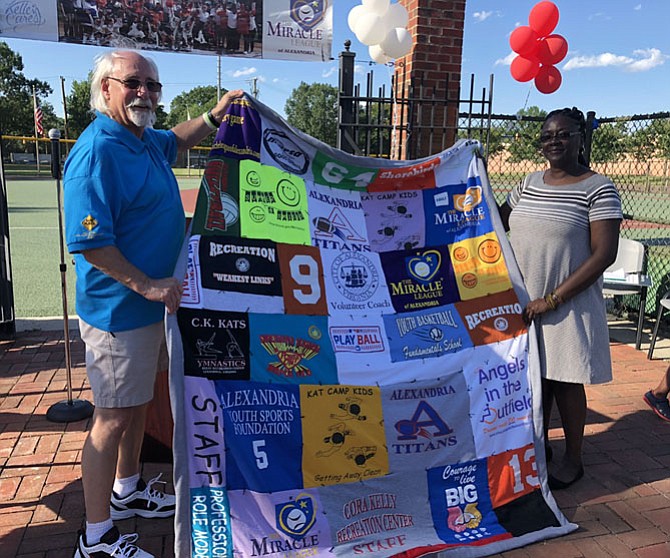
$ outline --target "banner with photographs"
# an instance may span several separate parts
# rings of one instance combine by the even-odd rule
[[[561,513],[547,487],[541,421],[539,364],[521,312],[527,297],[497,211],[477,142],[463,139],[445,152],[417,161],[388,161],[354,156],[335,150],[292,128],[264,105],[247,98],[235,102],[221,124],[204,173],[191,226],[174,276],[184,279],[184,294],[177,314],[167,316],[172,407],[175,417],[174,453],[177,500],[175,556],[294,556],[486,556],[575,530]]]
[[[330,61],[332,46],[332,0],[152,0],[0,0],[0,36],[108,47],[254,58],[263,58],[300,61]]]

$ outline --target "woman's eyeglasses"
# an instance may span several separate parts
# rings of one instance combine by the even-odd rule
[[[162,89],[162,84],[157,81],[149,80],[145,82],[135,78],[125,79],[121,79],[109,76],[108,75],[107,79],[113,80],[118,82],[122,84],[127,88],[131,90],[138,90],[141,86],[145,86],[146,90],[152,93],[159,93]]]
[[[573,137],[581,134],[581,131],[560,131],[553,134],[551,133],[544,133],[540,135],[539,139],[541,143],[548,143],[555,140],[566,141]]]

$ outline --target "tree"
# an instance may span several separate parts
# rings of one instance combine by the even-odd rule
[[[319,83],[311,84],[301,82],[299,86],[292,91],[285,105],[285,110],[289,124],[331,146],[336,146],[337,138],[338,99],[337,88],[331,85]]]
[[[650,183],[649,179],[652,159],[656,151],[655,138],[654,130],[649,126],[645,126],[635,131],[627,137],[627,142],[628,153],[639,163],[644,165],[645,186],[649,187]]]
[[[504,127],[496,126],[492,126],[490,128],[475,126],[468,128],[457,128],[456,133],[455,140],[464,139],[474,139],[479,141],[487,158],[490,158],[504,151],[509,146],[509,137]]]
[[[667,118],[657,118],[652,121],[649,127],[650,131],[653,135],[658,155],[665,159],[670,159],[670,120]]]
[[[0,42],[0,131],[5,135],[34,136],[33,93],[33,87],[44,116],[43,120],[45,131],[50,126],[57,125],[58,121],[51,105],[40,100],[52,92],[52,88],[45,82],[34,79],[28,79],[23,73],[24,68],[22,57],[16,53],[4,42]],[[7,145],[7,150],[15,150],[19,149],[18,145]]]
[[[626,149],[626,127],[624,122],[603,123],[593,132],[592,139],[592,144],[590,161],[593,163],[604,163],[605,165],[603,172],[607,174],[607,163],[618,161],[622,159]]]
[[[657,140],[658,154],[663,158],[663,174],[665,178],[665,187],[667,188],[670,181],[670,177],[668,172],[670,163],[670,119],[666,118],[661,119],[656,119],[652,122],[651,126],[657,136]]]
[[[510,154],[509,161],[511,162],[530,161],[536,163],[540,163],[544,160],[540,150],[539,141],[540,129],[547,112],[536,106],[532,106],[525,109],[521,109],[517,114],[517,127],[508,149]]]
[[[217,90],[215,86],[199,86],[192,89],[177,96],[172,100],[169,113],[165,119],[159,123],[161,119],[157,111],[158,118],[156,125],[157,128],[162,127],[170,128],[190,118],[195,118],[214,107],[217,102]],[[201,142],[201,145],[211,146],[215,135],[211,134]],[[225,94],[226,90],[222,89],[221,94]]]
[[[164,110],[163,105],[158,104],[155,112],[156,116],[156,120],[154,124],[154,128],[159,129],[168,129],[172,127],[168,125],[169,114]]]
[[[391,150],[391,107],[389,104],[373,101],[371,102],[360,102],[358,105],[358,117],[356,121],[364,125],[358,128],[354,134],[358,146],[361,152],[369,156],[389,158]],[[337,136],[334,137],[336,142]]]
[[[659,118],[653,120],[650,127],[655,136],[657,149],[657,153],[663,160],[663,174],[665,178],[665,187],[667,187],[669,182],[668,169],[670,161],[670,119],[666,118]]]
[[[72,139],[76,139],[90,123],[93,119],[93,113],[90,107],[90,84],[91,74],[89,74],[88,79],[84,81],[73,81],[70,95],[66,97],[68,120],[68,137]]]
[[[508,145],[508,141],[505,130],[499,127],[491,127],[488,134],[484,133],[482,141],[486,150],[487,157],[492,157],[504,151]]]

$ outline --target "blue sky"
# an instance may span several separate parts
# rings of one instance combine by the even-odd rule
[[[527,24],[528,14],[537,1],[515,0],[467,0],[462,83],[469,88],[470,74],[475,74],[476,93],[481,96],[481,87],[488,87],[490,73],[494,75],[494,113],[511,114],[526,106],[536,105],[546,110],[575,105],[585,111],[594,110],[600,116],[615,116],[666,111],[670,108],[670,33],[668,29],[670,6],[669,0],[554,0],[560,11],[560,20],[555,32],[564,36],[569,44],[568,56],[558,66],[562,73],[563,83],[557,92],[549,95],[540,94],[530,83],[517,83],[509,74],[510,50],[508,39],[515,26]],[[374,67],[376,84],[388,82],[392,69],[369,63],[367,48],[356,41],[347,24],[347,13],[361,0],[332,0],[334,7],[333,61],[323,63],[307,63],[221,57],[221,82],[224,87],[251,90],[251,78],[256,78],[261,100],[282,115],[287,97],[301,81],[337,84],[338,56],[346,39],[352,39],[352,50],[357,53],[357,71],[360,76]],[[59,75],[65,78],[66,94],[73,80],[85,80],[94,56],[102,50],[96,47],[13,39],[3,39],[23,57],[25,76],[50,82],[55,93],[49,98],[59,116],[63,114]],[[198,85],[217,84],[217,56],[150,53],[159,66],[166,105],[177,95]]]

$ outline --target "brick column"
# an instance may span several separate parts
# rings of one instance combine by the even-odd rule
[[[425,99],[414,101],[413,115],[404,114],[403,121],[410,117],[412,151],[402,150],[399,157],[421,157],[436,153],[453,144],[457,126],[461,73],[463,36],[466,0],[398,0],[409,12],[408,28],[413,38],[413,49],[408,55],[396,61],[395,80],[396,97],[405,96],[411,91],[414,98],[420,95]],[[401,115],[395,114],[396,121],[401,121]],[[445,115],[445,100],[449,103]],[[403,145],[407,138],[402,138]]]

